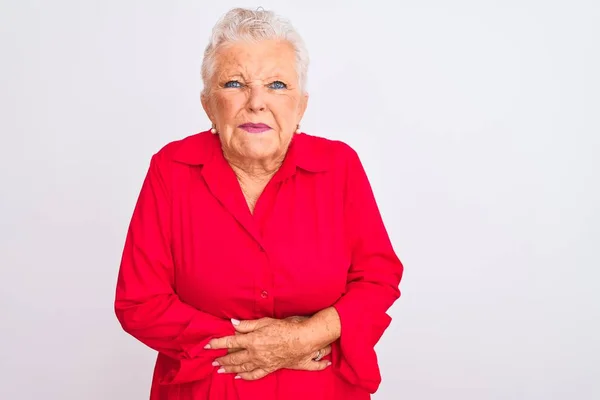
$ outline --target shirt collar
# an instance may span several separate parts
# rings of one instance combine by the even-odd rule
[[[286,158],[291,164],[306,171],[313,172],[323,172],[328,170],[331,165],[331,157],[327,148],[323,145],[324,139],[319,138],[303,133],[294,134]],[[173,155],[173,160],[190,165],[203,165],[211,161],[213,157],[222,155],[220,141],[217,135],[213,134],[209,131],[204,131],[181,140]]]

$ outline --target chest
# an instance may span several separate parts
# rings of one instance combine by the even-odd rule
[[[189,174],[188,182],[181,182],[173,203],[173,252],[175,259],[175,289],[182,300],[198,308],[224,318],[258,318],[266,316],[281,318],[293,315],[309,315],[332,304],[344,293],[350,257],[344,226],[344,200],[341,189],[334,179],[326,174],[297,174],[283,181],[267,185],[258,199],[252,215],[240,187],[232,182],[220,189],[211,186],[199,171]]]

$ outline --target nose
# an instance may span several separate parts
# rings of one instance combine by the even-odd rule
[[[262,111],[266,110],[265,96],[264,89],[259,85],[254,85],[250,87],[248,97],[247,106],[249,111],[256,112]]]

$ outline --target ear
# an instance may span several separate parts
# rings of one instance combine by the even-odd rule
[[[308,93],[304,93],[301,98],[300,103],[298,109],[298,113],[297,118],[298,116],[298,121],[301,121],[305,112],[307,108],[309,98],[309,94]]]
[[[210,121],[214,124],[215,118],[214,120],[214,115],[212,111],[211,103],[209,98],[207,94],[202,93],[200,97],[201,97],[201,103],[204,110]]]

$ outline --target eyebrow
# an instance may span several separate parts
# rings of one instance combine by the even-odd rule
[[[222,73],[218,75],[221,77],[230,76],[228,77],[235,76],[240,76],[244,77],[246,75],[243,70],[243,68],[232,68],[232,69],[222,71]],[[275,69],[264,73],[266,79],[276,77],[286,77],[290,75],[290,73],[288,73],[284,70],[279,69]]]

